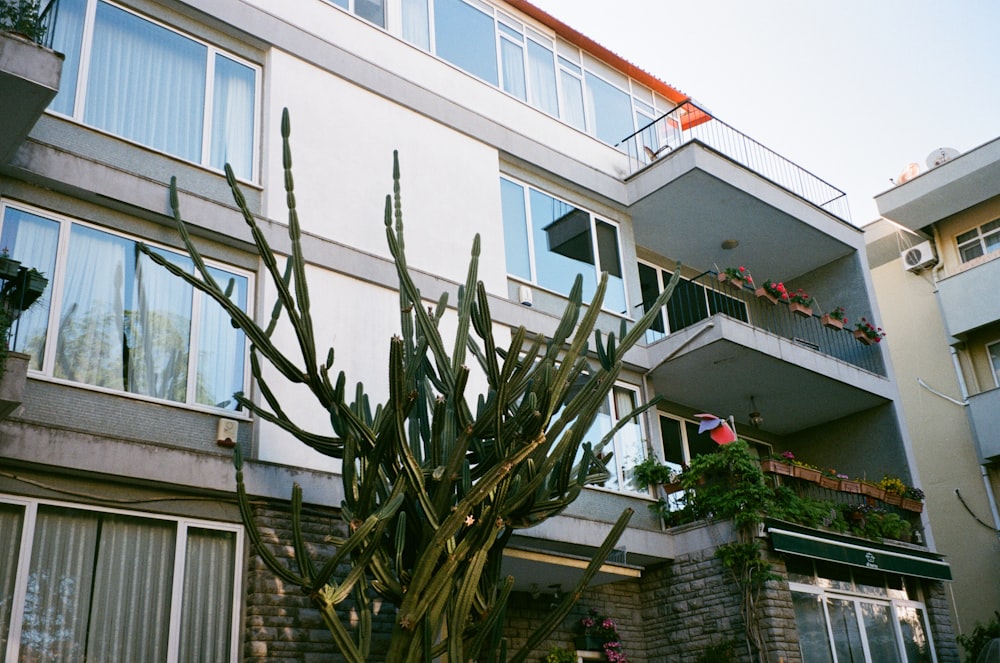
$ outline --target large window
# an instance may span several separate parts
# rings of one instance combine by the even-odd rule
[[[933,663],[936,659],[919,584],[914,579],[892,574],[790,556],[786,559],[803,663],[840,663],[847,661],[862,663]]]
[[[327,2],[341,7],[374,24],[384,28],[386,23],[385,14],[385,4],[384,0],[327,0]]]
[[[239,596],[237,562],[242,557],[240,527],[109,510],[84,509],[56,503],[0,498],[0,583],[0,661],[59,661],[63,663],[82,663],[86,661],[114,661],[231,663],[237,659],[238,641],[234,611]]]
[[[612,490],[634,492],[648,495],[648,486],[637,484],[633,477],[633,468],[646,457],[646,448],[640,419],[636,417],[624,424],[606,444],[602,446],[598,443],[618,423],[639,405],[638,392],[632,388],[616,385],[600,410],[586,438],[593,446],[593,452],[609,471],[610,479],[602,486]]]
[[[627,310],[617,226],[545,193],[505,178],[501,178],[502,209],[505,233],[505,246],[508,274],[564,295],[569,293],[577,274],[583,275],[583,297],[586,302],[594,295],[600,272],[608,272],[608,282],[603,308],[616,313],[627,314]]]
[[[1000,249],[1000,219],[996,219],[971,230],[956,236],[956,241],[962,262],[967,262],[993,251]]]
[[[60,0],[58,19],[53,30],[54,49],[66,55],[59,92],[49,108],[120,137],[199,164],[219,169],[229,162],[237,176],[246,179],[253,178],[255,124],[258,77],[256,68],[207,44],[173,30],[103,0]]]
[[[199,293],[142,253],[136,240],[76,221],[53,217],[40,211],[0,204],[0,243],[14,258],[47,274],[50,282],[42,298],[24,313],[17,327],[14,350],[31,354],[31,368],[60,379],[157,399],[229,409],[237,407],[232,394],[243,390],[246,352],[244,335],[231,327],[228,316],[215,301]],[[231,298],[246,311],[249,285],[249,276],[219,267],[210,267],[213,277],[224,287],[231,287]],[[191,273],[193,268],[187,256],[163,249],[154,250]]]
[[[667,333],[674,332],[694,324],[712,315],[720,313],[744,322],[749,322],[749,315],[746,303],[699,282],[683,278],[678,283],[671,297],[662,311],[646,333],[647,342],[652,342],[664,337]],[[638,263],[643,312],[647,311],[671,279],[671,273],[644,263]]]

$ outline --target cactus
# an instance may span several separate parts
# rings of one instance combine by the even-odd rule
[[[450,350],[438,326],[448,307],[446,292],[433,309],[426,308],[408,271],[404,251],[398,155],[394,154],[392,195],[386,197],[384,227],[399,279],[401,333],[389,341],[389,395],[374,411],[362,383],[349,396],[342,372],[333,380],[334,350],[318,359],[291,170],[288,110],[281,119],[291,255],[282,269],[245,202],[230,167],[225,175],[278,295],[268,326],[263,328],[231,302],[205,266],[180,217],[175,179],[171,180],[170,199],[177,228],[197,270],[190,275],[143,247],[149,257],[220,303],[251,342],[251,370],[261,396],[260,403],[237,393],[238,402],[257,417],[275,424],[322,454],[342,459],[346,537],[330,537],[337,549],[330,559],[313,559],[306,549],[299,520],[303,497],[299,485],[292,489],[294,569],[270,555],[255,524],[243,479],[240,449],[235,450],[238,501],[248,535],[268,567],[283,580],[303,588],[317,606],[338,650],[351,663],[369,659],[374,595],[397,607],[386,661],[521,662],[565,617],[626,528],[632,510],[623,512],[576,586],[518,651],[509,653],[502,632],[506,602],[514,580],[500,577],[501,555],[512,534],[562,512],[587,484],[603,481],[609,476],[584,437],[622,368],[622,356],[637,342],[672,292],[680,273],[639,322],[604,341],[595,329],[606,284],[605,274],[583,315],[581,278],[577,278],[561,321],[550,339],[517,328],[507,347],[497,347],[486,289],[477,277],[480,238],[474,238],[467,278],[457,292],[457,334]],[[305,431],[288,418],[261,371],[265,361],[288,381],[305,384],[330,416],[332,435]],[[299,345],[295,359],[272,342],[271,334],[282,315],[287,316]],[[470,354],[484,376],[489,391],[473,401],[467,393]],[[351,600],[357,623],[346,625],[335,608]],[[596,363],[589,358],[587,340],[593,333],[597,344]],[[342,577],[334,573],[343,562],[351,569]],[[627,420],[654,405],[650,402],[636,409]]]

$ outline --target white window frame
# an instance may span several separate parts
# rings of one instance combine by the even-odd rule
[[[18,661],[25,601],[30,572],[30,564],[38,507],[42,505],[127,516],[143,519],[173,522],[177,526],[168,643],[168,663],[179,663],[177,648],[179,644],[183,581],[185,569],[187,531],[192,528],[234,533],[234,574],[232,580],[232,614],[230,618],[230,663],[237,663],[241,656],[240,614],[242,603],[242,578],[244,529],[242,525],[191,518],[125,510],[44,499],[23,498],[0,493],[0,503],[24,507],[24,513],[10,621],[10,627],[5,660]]]
[[[994,385],[996,388],[1000,388],[1000,339],[986,344],[987,357],[990,364],[993,375]],[[996,351],[997,362],[994,362],[994,347]]]
[[[610,442],[614,454],[615,468],[617,475],[617,488],[610,488],[603,486],[592,485],[587,487],[616,494],[622,494],[639,497],[651,497],[650,487],[642,487],[638,490],[633,490],[627,486],[625,474],[626,467],[625,463],[626,459],[621,446],[624,442],[620,438],[623,431],[618,431]],[[611,390],[606,397],[606,404],[609,408],[610,424],[613,428],[620,420],[616,414],[615,397],[616,391],[626,391],[631,393],[636,407],[643,405],[641,387],[623,382],[615,382]],[[641,462],[647,457],[649,449],[645,418],[643,415],[637,415],[638,429],[642,457],[636,462]],[[589,439],[592,445],[596,445],[600,438]]]
[[[986,237],[1000,236],[1000,219],[995,219],[970,229],[956,234],[955,240],[959,258],[962,263],[968,263],[1000,250],[1000,244],[996,244],[991,247],[987,246]],[[974,245],[978,245],[982,251],[982,255],[967,259],[962,258],[962,249]],[[975,237],[959,242],[959,237],[975,231]],[[997,227],[984,231],[984,228],[994,223]]]
[[[501,173],[501,178],[522,187],[528,245],[528,256],[531,275],[526,284],[565,298],[569,293],[562,293],[539,284],[536,261],[536,252],[533,239],[534,229],[530,201],[530,191],[534,190],[555,200],[587,213],[590,220],[591,250],[595,258],[595,282],[599,281],[602,270],[598,243],[597,222],[603,222],[615,228],[619,264],[622,272],[621,278],[624,292],[624,311],[616,311],[607,307],[607,296],[602,304],[602,311],[630,320],[635,319],[630,312],[629,295],[623,251],[622,227],[620,223],[603,215],[599,215],[586,207],[582,207],[550,192],[505,173]],[[524,278],[508,273],[509,278],[523,282]]]
[[[40,379],[134,399],[218,414],[222,413],[231,418],[250,420],[248,411],[218,408],[196,402],[194,398],[197,380],[190,377],[196,375],[197,358],[200,339],[201,302],[207,295],[192,287],[191,326],[188,350],[188,382],[184,401],[175,401],[56,377],[54,373],[61,308],[72,226],[76,224],[131,241],[144,243],[151,247],[183,257],[187,255],[183,250],[150,241],[129,233],[99,225],[30,205],[0,198],[0,231],[8,208],[27,212],[57,222],[59,227],[54,274],[49,276],[50,303],[41,371],[31,370],[32,376]],[[206,266],[247,278],[247,302],[246,313],[252,317],[254,313],[255,278],[253,272],[223,263],[205,259]],[[244,342],[243,373],[242,387],[245,393],[250,385],[250,342]]]
[[[260,179],[259,152],[259,138],[262,80],[262,70],[259,65],[218,47],[187,32],[175,28],[161,21],[110,0],[86,0],[86,10],[82,29],[80,58],[73,112],[70,117],[49,108],[48,112],[88,127],[92,130],[115,138],[159,154],[217,172],[223,170],[210,166],[214,94],[215,56],[219,55],[252,69],[254,73],[254,104],[252,121],[251,172],[249,178],[242,176],[236,177],[240,181],[252,184]],[[90,65],[90,55],[96,18],[97,2],[102,2],[133,15],[142,20],[206,47],[206,68],[202,130],[201,158],[196,162],[88,124],[84,121],[84,117]]]

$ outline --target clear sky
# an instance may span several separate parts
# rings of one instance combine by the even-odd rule
[[[926,156],[939,147],[953,147],[962,153],[1000,136],[1000,0],[761,0],[753,3],[747,0],[531,0],[534,4],[636,65],[695,99],[719,118],[848,193],[854,224],[863,225],[878,217],[872,197],[888,188],[909,162],[918,162],[924,171]]]

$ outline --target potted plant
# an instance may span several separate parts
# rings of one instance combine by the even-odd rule
[[[838,474],[835,469],[830,468],[822,472],[819,483],[821,487],[833,490],[839,490],[840,479],[842,476],[846,478],[846,476]]]
[[[812,307],[815,300],[807,293],[803,289],[799,288],[789,296],[789,307],[791,311],[805,317],[811,317],[813,312]]]
[[[881,327],[876,327],[862,316],[860,321],[855,324],[854,336],[860,342],[866,345],[872,345],[880,342],[886,335]]]
[[[925,496],[925,492],[918,488],[910,486],[907,486],[901,506],[904,509],[916,512],[922,512],[923,508],[922,502]]]
[[[7,281],[13,280],[17,276],[20,266],[20,262],[10,257],[8,249],[5,246],[0,253],[0,279]]]
[[[600,614],[596,608],[591,608],[586,616],[579,621],[584,633],[575,639],[575,644],[578,650],[603,651],[609,662],[627,663],[627,657],[624,651],[614,620],[609,617]]]
[[[758,298],[767,300],[772,304],[776,304],[778,300],[788,301],[789,297],[787,290],[782,282],[774,283],[769,279],[755,289],[755,294]]]
[[[885,495],[882,501],[895,506],[901,506],[903,497],[906,492],[906,486],[900,478],[891,475],[885,474],[877,485],[885,491]]]
[[[796,460],[793,453],[786,450],[779,455],[769,458],[761,459],[761,468],[764,473],[774,474],[788,476],[793,476],[794,472],[792,463]]]
[[[832,329],[839,330],[843,329],[844,325],[848,323],[848,320],[845,316],[845,309],[839,306],[821,317],[821,323],[825,326]]]
[[[41,44],[47,28],[39,22],[40,4],[38,0],[3,0],[0,4],[0,30],[8,32],[25,38],[36,43]]]
[[[662,485],[667,494],[680,491],[680,485],[676,482],[677,477],[673,469],[667,465],[659,462],[655,457],[651,457],[644,460],[633,468],[633,476],[637,483],[641,485]]]
[[[861,487],[861,482],[855,479],[851,479],[846,475],[838,475],[839,479],[838,487],[838,491],[859,494],[862,492]]]
[[[575,651],[556,646],[552,646],[544,659],[544,663],[577,663],[578,658]]]
[[[741,288],[746,284],[753,287],[753,280],[748,269],[744,266],[737,267],[727,267],[723,273],[718,274],[718,278],[719,282],[724,283],[728,281],[734,288]]]

